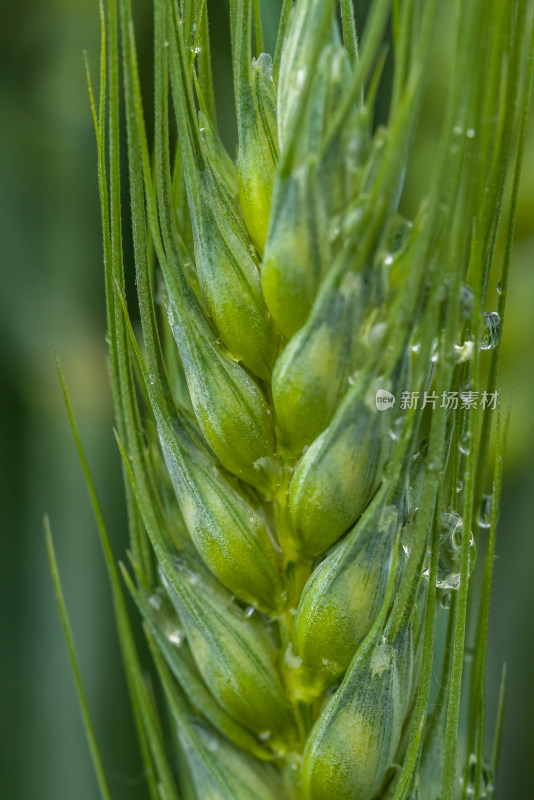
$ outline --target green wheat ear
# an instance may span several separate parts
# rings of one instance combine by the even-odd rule
[[[124,582],[138,606],[166,706],[157,708],[141,671],[120,581],[63,384],[102,539],[150,800],[330,800],[458,800],[493,797],[500,722],[492,744],[484,736],[484,678],[490,590],[506,425],[499,414],[497,378],[517,192],[532,71],[531,0],[426,0],[373,0],[360,42],[352,0],[283,0],[275,55],[264,54],[261,13],[271,11],[266,0],[229,0],[238,147],[234,163],[220,140],[216,123],[207,0],[154,0],[154,94],[142,100],[130,0],[107,0],[102,11],[102,52],[98,108],[89,82],[97,142],[112,383],[130,526],[130,571],[123,567]],[[433,174],[428,176],[414,220],[403,217],[401,200],[436,39],[446,33],[454,55]],[[119,165],[123,103],[140,336],[132,328],[126,301]],[[109,795],[77,669],[49,534],[51,564],[103,798]],[[374,105],[384,69],[386,40],[392,45],[393,75],[387,122],[377,127]],[[502,289],[495,314],[488,288],[491,271],[500,269]],[[517,152],[509,212],[501,213],[515,147]],[[476,645],[470,673],[463,670],[468,634]],[[153,135],[145,128],[144,102],[156,109]],[[498,235],[506,241],[504,264],[493,263]],[[497,448],[492,475],[488,456],[492,434]]]

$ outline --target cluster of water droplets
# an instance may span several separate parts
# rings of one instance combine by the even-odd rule
[[[476,133],[475,129],[470,127],[465,130],[465,132],[463,126],[457,125],[453,128],[453,134],[456,136],[462,136],[465,134],[466,138],[471,139],[475,138]]]

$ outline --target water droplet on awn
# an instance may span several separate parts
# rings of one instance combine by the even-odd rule
[[[480,346],[482,350],[491,350],[495,348],[499,342],[501,329],[501,320],[499,314],[495,312],[488,312],[484,314],[484,323],[485,327]]]
[[[493,499],[492,495],[485,495],[482,499],[478,517],[478,523],[480,528],[488,529],[491,525],[492,509],[493,503]]]
[[[479,793],[477,795],[477,800],[488,800],[492,795],[494,788],[494,775],[491,767],[487,763],[483,762],[480,769]],[[471,754],[468,759],[466,779],[460,778],[461,786],[466,781],[465,792],[466,797],[475,797],[477,766],[477,755]]]
[[[464,523],[462,518],[456,511],[446,511],[441,514],[440,547],[436,585],[439,589],[454,590],[459,589],[460,581],[461,554],[464,531]],[[473,535],[469,532],[469,573],[474,567],[476,556],[476,548]]]
[[[463,319],[466,319],[470,316],[474,306],[474,294],[471,288],[465,285],[461,287],[460,298],[460,313]]]
[[[403,427],[404,421],[402,417],[398,417],[393,423],[389,431],[390,438],[394,441],[398,441],[401,435]]]
[[[464,455],[469,455],[470,451],[470,433],[466,431],[461,437],[458,444],[459,451]]]
[[[160,593],[156,592],[151,595],[148,599],[149,604],[156,610],[160,610],[162,606],[162,598]]]
[[[180,629],[176,628],[172,630],[167,634],[168,640],[173,644],[180,648],[184,640],[184,634]]]

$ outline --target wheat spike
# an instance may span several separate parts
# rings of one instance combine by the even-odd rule
[[[512,148],[525,107],[527,28],[532,8],[528,0],[454,0],[446,12],[438,2],[373,0],[361,42],[357,38],[352,0],[284,0],[274,58],[262,51],[261,0],[229,0],[238,147],[235,162],[225,150],[217,131],[206,0],[154,0],[154,136],[146,130],[130,0],[108,0],[105,11],[100,107],[95,110],[103,220],[111,368],[131,528],[130,569],[123,574],[142,617],[174,732],[167,754],[141,683],[130,680],[152,800],[157,797],[208,800],[372,800],[376,798],[428,800],[491,796],[482,730],[485,610],[474,623],[480,651],[474,661],[465,734],[467,752],[456,746],[469,592],[475,565],[478,508],[486,507],[490,420],[498,418],[496,370],[500,345],[494,316],[483,315]],[[401,198],[435,44],[445,20],[456,55],[434,164],[414,220],[403,217]],[[126,303],[120,211],[120,96],[124,99],[131,218],[141,330],[134,330]],[[394,65],[389,110],[385,124],[376,124],[375,102],[385,63],[384,40],[391,36]],[[483,610],[489,597],[500,465],[497,458],[490,541],[481,563]],[[431,692],[432,673],[441,674],[442,696]],[[443,635],[446,658],[438,660],[437,637]],[[468,403],[468,393],[479,393],[479,404]]]

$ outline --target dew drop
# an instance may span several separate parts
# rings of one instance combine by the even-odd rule
[[[478,520],[478,524],[480,528],[487,529],[491,527],[492,510],[493,504],[493,496],[488,494],[483,496],[481,504],[479,511]]]
[[[374,347],[381,345],[384,335],[386,331],[386,323],[376,323],[371,329],[369,333],[369,346]],[[357,372],[355,375],[357,376]]]
[[[175,558],[173,561],[174,566],[179,573],[190,585],[197,585],[200,579],[198,574],[191,569],[189,567],[183,560],[179,558]],[[164,579],[167,584],[167,582],[164,573],[163,575]]]
[[[438,340],[434,340],[432,345],[431,358],[431,362],[435,364],[436,363],[438,362],[439,358],[439,344]]]
[[[441,594],[440,600],[440,604],[443,609],[449,609],[451,606],[451,595],[450,591],[446,591]]]
[[[393,423],[389,431],[389,435],[393,441],[398,441],[400,438],[403,429],[404,421],[403,417],[398,417]]]
[[[254,606],[250,605],[245,609],[244,614],[247,619],[249,619],[252,617],[256,610]]]
[[[182,645],[185,637],[183,633],[180,629],[176,628],[172,630],[167,634],[168,640],[173,644],[178,647]]]
[[[460,126],[458,125],[453,128],[453,134],[457,136],[461,136],[463,133],[463,128]]]
[[[463,434],[459,441],[458,446],[459,451],[464,455],[469,455],[470,451],[471,444],[470,439],[470,434],[468,430],[465,434]]]
[[[334,224],[330,226],[328,237],[330,242],[333,242],[340,236],[341,232],[341,226],[338,224]]]
[[[296,87],[297,89],[301,89],[305,81],[306,75],[306,70],[305,68],[301,68],[297,71],[296,76]]]
[[[436,585],[439,589],[454,590],[459,589],[460,581],[461,551],[464,532],[464,523],[462,517],[454,510],[441,513],[440,532],[440,549],[438,561],[438,571]],[[469,533],[469,574],[473,570],[476,558],[476,548],[473,535]]]
[[[272,736],[271,731],[267,730],[267,731],[260,732],[258,735],[258,739],[263,742],[268,740]]]
[[[208,749],[212,752],[216,752],[220,749],[220,745],[219,740],[211,731],[209,732],[204,729],[202,738]]]
[[[433,473],[438,473],[442,471],[443,467],[443,462],[439,459],[430,459],[427,464],[427,468],[428,472]]]
[[[470,317],[474,306],[474,294],[472,290],[469,286],[464,285],[461,289],[460,296],[460,312],[462,319],[466,319]]]
[[[371,657],[370,666],[373,676],[382,674],[386,670],[394,663],[395,657],[395,649],[390,645],[386,643],[381,643],[374,648]]]
[[[474,129],[472,128],[471,128],[467,130],[466,134],[467,138],[472,139],[475,137],[476,133]]]
[[[495,348],[499,342],[501,329],[501,320],[499,314],[495,312],[488,312],[484,314],[484,323],[485,327],[480,346],[481,350],[491,350]]]
[[[148,598],[148,602],[154,609],[159,610],[162,608],[162,598],[160,592],[155,592]]]
[[[474,647],[471,645],[469,645],[465,647],[464,654],[464,661],[467,663],[471,663],[473,659],[474,655]]]
[[[494,788],[494,774],[490,765],[483,761],[480,770],[480,780],[479,791],[477,794],[477,800],[488,800],[493,796]],[[463,788],[465,781],[465,796],[469,798],[474,798],[476,789],[477,757],[474,753],[469,756],[466,771],[466,776],[460,778],[460,783]]]
[[[463,482],[462,480],[458,480],[457,486],[456,489],[457,493],[459,493],[462,491],[463,487]]]
[[[496,288],[497,292],[499,295],[502,294],[502,283],[499,281]]]

